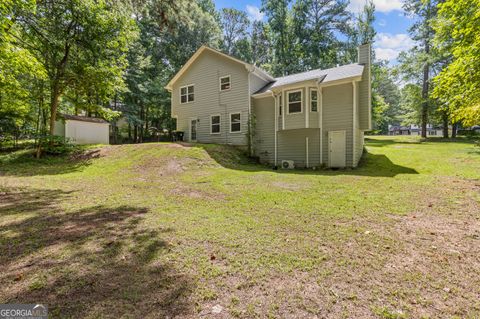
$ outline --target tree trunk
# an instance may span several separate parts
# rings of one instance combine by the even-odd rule
[[[457,136],[457,131],[458,123],[453,123],[452,128],[452,135],[451,133],[452,138],[456,138]]]
[[[65,45],[64,55],[62,59],[59,63],[56,70],[57,71],[53,79],[53,82],[51,94],[50,120],[50,135],[54,135],[53,134],[55,127],[56,115],[59,103],[60,96],[62,92],[61,91],[60,82],[63,78],[65,74],[65,70],[67,63],[69,55],[70,50],[70,46],[67,42]]]
[[[51,100],[50,113],[50,135],[53,135],[54,133],[56,118],[57,111],[59,103],[60,95],[60,90],[59,86],[58,81],[55,81],[52,90]]]
[[[448,129],[449,121],[449,117],[447,109],[442,112],[443,131],[443,138],[448,138],[449,136],[449,127]]]
[[[133,140],[134,138],[134,143],[137,143],[138,139],[138,125],[134,125],[134,135]]]
[[[428,102],[429,80],[429,65],[427,61],[424,66],[423,75],[422,97],[421,120],[422,133],[422,138],[426,138],[427,136],[428,111]],[[428,56],[428,44],[426,44],[426,50],[425,50]]]
[[[132,134],[131,125],[132,124],[128,123],[128,139],[131,144],[132,141]]]

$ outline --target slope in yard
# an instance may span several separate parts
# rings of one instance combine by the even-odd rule
[[[267,167],[252,163],[237,150],[227,146],[175,144],[168,143],[110,146],[88,150],[88,156],[34,160],[27,151],[0,155],[0,285],[0,303],[46,303],[53,317],[106,317],[251,318],[255,317],[302,318],[424,318],[450,317],[473,318],[480,316],[480,154],[478,147],[466,140],[447,142],[437,139],[425,141],[409,138],[376,137],[367,140],[367,152],[358,170],[274,171]]]

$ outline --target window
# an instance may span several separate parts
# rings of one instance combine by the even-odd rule
[[[183,103],[193,102],[194,100],[194,85],[189,85],[180,88],[180,101],[183,105]]]
[[[311,111],[313,112],[317,112],[318,110],[318,99],[317,90],[313,89],[310,90],[310,95]]]
[[[301,113],[302,111],[302,91],[301,90],[297,91],[288,92],[288,112],[289,114],[294,113]]]
[[[231,114],[230,115],[230,131],[231,133],[236,132],[240,132],[241,130],[241,114],[239,113],[233,113]]]
[[[219,134],[220,132],[220,115],[212,115],[211,118],[211,134]]]
[[[230,76],[225,76],[220,78],[220,91],[225,91],[230,89],[231,87],[231,83]]]
[[[279,116],[282,116],[282,95],[280,95],[279,98]]]

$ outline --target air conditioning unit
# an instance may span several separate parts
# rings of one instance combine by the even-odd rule
[[[294,161],[290,160],[282,160],[282,168],[285,169],[293,169],[295,168]]]

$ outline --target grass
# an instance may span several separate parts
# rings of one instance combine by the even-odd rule
[[[480,314],[480,215],[480,151],[471,141],[459,139],[452,143],[437,138],[424,141],[413,138],[374,137],[367,139],[367,152],[358,169],[326,170],[273,171],[268,167],[251,163],[234,148],[212,145],[184,146],[164,143],[86,148],[86,155],[74,159],[58,158],[32,159],[29,150],[0,154],[0,284],[0,303],[46,303],[53,317],[197,317],[282,318],[286,317],[369,318],[477,318]]]

